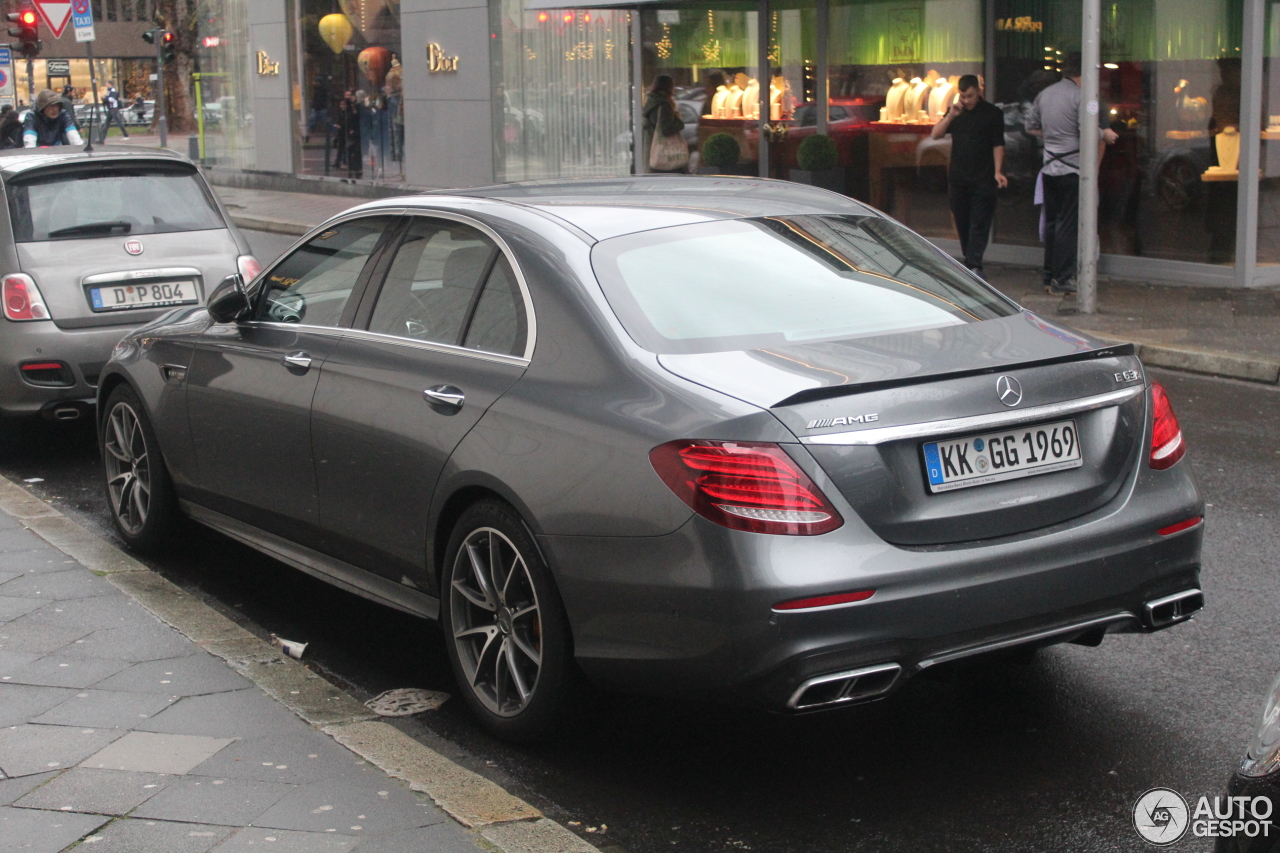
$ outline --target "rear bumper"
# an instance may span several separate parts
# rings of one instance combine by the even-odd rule
[[[1072,641],[1095,644],[1108,632],[1153,631],[1186,620],[1196,603],[1159,600],[1198,589],[1203,524],[1163,538],[1156,531],[1204,510],[1184,464],[1161,473],[1143,468],[1110,506],[1058,526],[996,541],[946,548],[902,549],[880,541],[850,512],[842,529],[816,537],[770,536],[729,531],[697,517],[669,536],[641,538],[541,537],[573,625],[576,655],[586,674],[605,687],[646,692],[721,692],[785,710],[801,686],[812,679],[878,666],[897,665],[898,677],[875,676],[875,684],[891,679],[890,691],[912,674],[961,658],[1014,647]],[[876,593],[864,602],[826,610],[774,613],[772,605],[797,598],[868,589]]]
[[[116,343],[132,330],[133,326],[115,326],[77,330],[61,330],[52,322],[33,322],[19,323],[0,319],[0,414],[10,417],[32,416],[71,404],[84,408],[93,404],[100,371],[108,360]],[[65,387],[49,387],[33,386],[24,380],[19,369],[20,364],[34,361],[61,362],[69,366],[75,384]]]

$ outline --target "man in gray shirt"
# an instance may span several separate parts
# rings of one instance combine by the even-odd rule
[[[1081,101],[1080,79],[1081,75],[1080,55],[1072,52],[1064,62],[1063,79],[1040,92],[1023,120],[1027,132],[1044,139],[1044,162],[1042,173],[1045,216],[1045,264],[1048,292],[1060,295],[1074,293],[1076,289],[1080,155],[1081,146],[1079,113]],[[1098,141],[1100,164],[1106,144],[1114,142],[1117,136],[1113,130],[1100,130]]]

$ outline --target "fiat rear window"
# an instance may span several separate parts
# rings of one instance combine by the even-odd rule
[[[219,212],[192,166],[161,164],[98,164],[50,169],[10,179],[5,186],[16,243],[142,235],[220,229],[226,227]]]
[[[603,241],[592,250],[593,265],[611,306],[634,341],[656,353],[690,353],[758,349],[790,343],[858,338],[981,321],[1014,315],[1018,307],[981,282],[927,241],[887,218],[862,215],[804,215],[701,223],[648,231]]]

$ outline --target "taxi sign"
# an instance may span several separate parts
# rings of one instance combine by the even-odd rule
[[[76,42],[94,41],[96,37],[94,29],[94,24],[90,0],[72,0],[72,24],[75,30]]]

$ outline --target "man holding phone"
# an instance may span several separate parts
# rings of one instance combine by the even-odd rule
[[[978,275],[983,276],[983,257],[988,243],[997,201],[997,189],[1007,187],[1008,182],[1003,172],[1004,146],[1004,116],[999,108],[983,99],[979,78],[974,75],[964,75],[958,82],[958,96],[948,112],[931,130],[931,138],[938,140],[949,134],[952,138],[949,174],[949,200],[960,242],[965,266]]]

